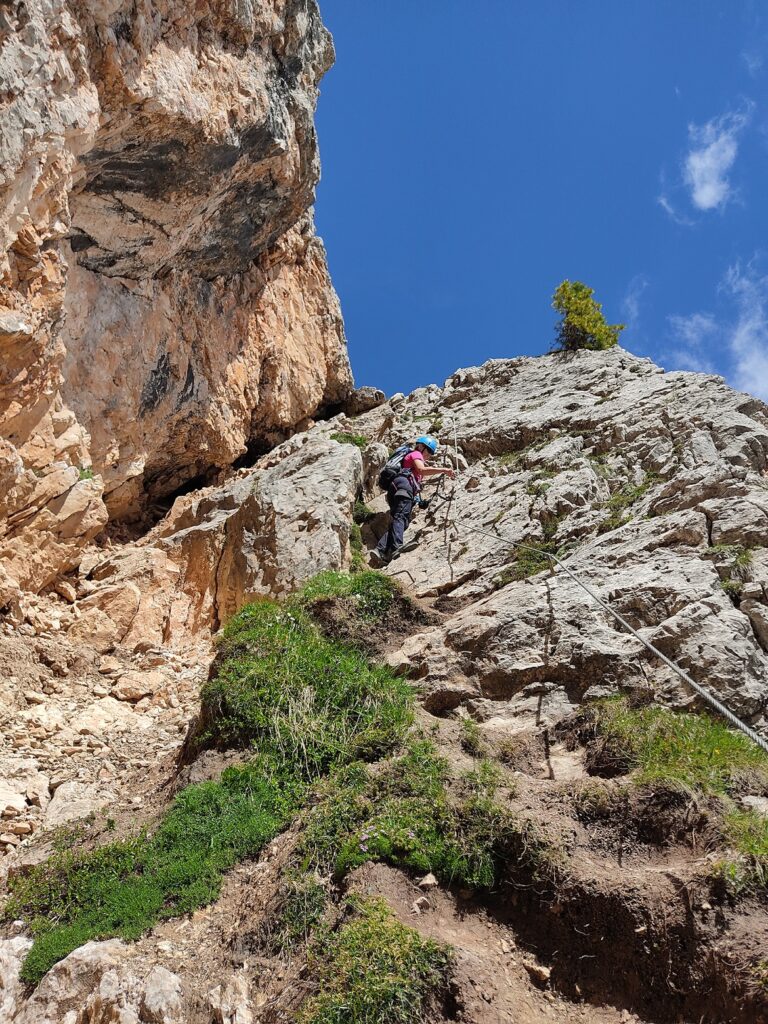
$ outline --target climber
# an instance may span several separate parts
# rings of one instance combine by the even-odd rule
[[[422,435],[415,440],[413,447],[403,445],[388,462],[380,477],[380,482],[387,487],[387,501],[390,511],[390,523],[387,531],[381,538],[372,556],[373,564],[386,564],[404,549],[403,535],[408,526],[415,507],[427,507],[429,502],[420,497],[422,482],[425,478],[446,475],[452,480],[455,476],[454,469],[447,467],[430,467],[425,463],[437,453],[438,443],[434,436]],[[409,550],[416,542],[412,542],[404,547]],[[401,453],[407,447],[411,448],[402,457]],[[399,468],[395,465],[401,459]]]

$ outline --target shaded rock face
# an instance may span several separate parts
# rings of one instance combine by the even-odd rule
[[[231,463],[252,444],[265,446],[281,439],[320,407],[341,401],[351,389],[342,319],[309,211],[319,170],[313,115],[318,83],[334,54],[313,0],[214,0],[191,6],[182,2],[89,4],[60,0],[8,4],[0,29],[0,80],[3,84],[0,142],[0,547],[6,578],[0,582],[2,604],[14,598],[15,585],[38,590],[75,565],[82,549],[107,521],[105,503],[114,519],[139,516],[149,500]],[[38,553],[27,567],[23,560],[33,546]]]

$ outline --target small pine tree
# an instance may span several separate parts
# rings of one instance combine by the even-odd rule
[[[609,349],[617,344],[620,333],[626,325],[621,324],[611,325],[607,323],[602,312],[602,305],[593,298],[594,290],[581,282],[564,280],[558,287],[553,296],[552,306],[563,317],[558,325],[554,349],[558,351],[575,351],[580,349],[599,350]]]

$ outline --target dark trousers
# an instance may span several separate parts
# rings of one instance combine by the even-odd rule
[[[391,555],[403,545],[403,535],[410,522],[414,504],[414,496],[410,494],[403,494],[401,490],[392,495],[388,495],[387,499],[391,514],[389,527],[387,533],[382,536],[377,546],[376,551],[380,556]]]

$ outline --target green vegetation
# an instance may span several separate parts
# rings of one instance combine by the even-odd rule
[[[342,444],[350,444],[362,449],[366,448],[369,443],[369,439],[363,435],[348,433],[350,432],[335,432],[330,435],[330,439]]]
[[[88,940],[113,936],[136,939],[159,919],[186,913],[217,898],[222,873],[244,858],[254,855],[285,826],[298,807],[302,793],[301,783],[286,770],[262,758],[245,767],[227,769],[219,783],[208,782],[187,787],[175,800],[171,810],[152,837],[143,834],[88,852],[57,852],[44,864],[11,881],[12,896],[5,909],[6,916],[22,918],[29,922],[35,942],[22,967],[21,978],[35,984],[54,963]]]
[[[744,581],[748,578],[753,559],[754,549],[743,545],[733,544],[720,544],[711,546],[708,553],[715,561],[718,571],[721,575],[720,587],[730,597],[735,600],[740,597]]]
[[[372,570],[366,570],[354,575],[331,571],[322,572],[307,583],[298,596],[297,603],[310,611],[313,601],[328,598],[354,598],[357,604],[356,613],[361,619],[372,622],[382,617],[392,606],[399,591],[398,584],[382,573]]]
[[[329,594],[359,596],[361,617],[372,616],[392,600],[392,585],[386,577],[370,572],[349,577],[339,573],[324,573],[305,588],[299,601],[283,607],[269,600],[248,605],[226,626],[220,646],[221,661],[216,677],[204,685],[201,694],[201,745],[225,749],[254,747],[301,772],[303,778],[312,780],[344,762],[377,757],[394,747],[412,719],[410,688],[387,668],[371,666],[362,652],[322,636],[300,605]]]
[[[602,312],[602,305],[593,298],[594,290],[581,283],[564,280],[558,287],[553,296],[552,307],[562,316],[556,330],[555,349],[562,351],[575,351],[581,349],[600,350],[609,349],[617,344],[620,332],[625,328],[622,324],[611,325],[607,323]]]
[[[550,539],[542,542],[528,542],[525,548],[519,548],[514,564],[511,568],[514,575],[514,579],[521,580],[528,578],[550,568],[555,564],[547,555],[552,554],[558,554],[559,545]]]
[[[156,827],[94,849],[83,848],[84,835],[60,846],[47,863],[11,880],[5,915],[24,919],[35,940],[23,967],[23,981],[35,984],[56,961],[87,940],[115,936],[134,940],[160,920],[192,911],[218,897],[223,873],[244,858],[254,857],[298,815],[304,824],[293,871],[284,878],[280,917],[266,943],[277,954],[307,942],[328,967],[319,995],[305,1008],[303,1021],[411,1020],[419,1001],[401,992],[401,982],[368,984],[367,994],[357,996],[352,980],[341,982],[346,954],[354,952],[360,934],[345,924],[335,935],[328,932],[329,889],[320,881],[331,872],[338,878],[369,860],[381,860],[479,889],[492,889],[508,866],[519,859],[542,873],[554,871],[558,855],[529,822],[517,820],[496,798],[500,786],[510,789],[499,768],[484,760],[462,778],[450,780],[448,766],[430,742],[410,734],[414,701],[408,684],[384,668],[372,666],[359,651],[323,635],[310,617],[315,603],[330,596],[356,600],[360,621],[373,621],[387,609],[397,593],[390,581],[376,573],[325,573],[284,605],[264,600],[246,607],[227,625],[220,643],[216,677],[203,688],[203,742],[248,750],[249,761],[226,770],[220,779],[186,787]],[[367,983],[388,955],[388,936],[395,936],[401,956],[422,950],[396,922],[386,928],[379,917],[375,948],[355,954]],[[351,1016],[335,1016],[339,991],[362,1001]],[[420,969],[409,961],[408,983],[416,985]],[[362,911],[352,924],[371,920]]]
[[[22,968],[24,981],[35,982],[60,958],[89,939],[113,936],[136,938],[160,919],[188,912],[217,898],[222,873],[244,858],[255,856],[300,810],[310,785],[325,773],[360,759],[372,759],[396,750],[412,720],[412,697],[408,684],[384,668],[371,666],[360,652],[322,637],[301,605],[330,592],[359,596],[361,613],[372,615],[392,598],[391,582],[372,573],[349,577],[329,573],[313,581],[298,598],[285,607],[268,600],[245,607],[227,626],[220,647],[220,666],[216,678],[204,687],[203,706],[207,742],[222,746],[255,747],[253,758],[244,766],[226,769],[220,781],[189,786],[178,795],[169,812],[152,835],[145,833],[86,852],[61,847],[48,862],[13,880],[5,914],[28,920],[36,941]]]
[[[364,501],[360,499],[356,499],[353,511],[353,520],[357,525],[362,525],[373,517],[375,514]]]
[[[520,449],[513,451],[502,453],[494,457],[498,464],[505,467],[517,467],[524,466],[527,458],[530,454],[543,448],[550,443],[550,439],[546,438],[542,440],[533,442]]]
[[[283,879],[282,888],[282,904],[275,926],[269,933],[267,945],[271,952],[278,955],[289,953],[297,946],[308,942],[314,929],[320,924],[328,908],[330,897],[328,889],[314,873],[306,872],[289,871]]]
[[[703,714],[677,713],[656,704],[633,708],[625,696],[598,701],[591,709],[595,732],[603,747],[602,758],[609,763],[613,754],[616,768],[621,771],[633,770],[638,783],[660,783],[678,786],[706,795],[723,795],[745,789],[745,785],[762,789],[768,787],[768,756],[744,735],[729,729],[719,721]]]
[[[588,455],[587,457],[597,475],[606,480],[610,479],[612,475],[611,468],[608,462],[608,456],[605,454],[598,454],[596,455]]]
[[[299,851],[302,869],[341,878],[351,869],[373,859],[422,872],[431,871],[441,880],[479,889],[493,889],[504,864],[524,855],[542,866],[555,863],[556,855],[528,823],[518,821],[497,803],[496,794],[499,784],[498,768],[486,761],[463,780],[464,796],[459,802],[450,802],[446,785],[448,774],[447,762],[438,756],[431,742],[412,740],[405,753],[374,772],[362,764],[345,767],[317,788],[318,803],[308,812],[305,831]]]
[[[743,584],[741,580],[730,578],[720,581],[720,586],[721,588],[727,596],[734,600],[738,599],[741,595]]]
[[[461,744],[463,750],[475,757],[479,757],[485,752],[486,748],[479,725],[473,718],[460,718]]]
[[[93,468],[89,466],[90,467],[80,467],[78,475],[79,480],[89,480],[94,478],[94,473]]]
[[[353,573],[360,573],[365,571],[366,566],[361,528],[358,523],[352,522],[350,529],[350,547],[351,551],[350,570]]]
[[[535,497],[539,497],[544,495],[551,485],[550,481],[557,475],[554,471],[547,469],[543,469],[535,472],[526,487],[526,493],[531,496]]]
[[[768,889],[768,818],[751,810],[733,810],[726,816],[724,834],[737,854],[736,858],[722,861],[716,866],[718,871],[736,892],[754,888]]]
[[[620,697],[598,702],[590,711],[596,741],[600,746],[599,761],[613,773],[633,771],[635,783],[688,791],[693,795],[719,798],[723,811],[722,835],[733,851],[734,859],[726,859],[717,864],[717,870],[734,889],[768,886],[768,820],[755,812],[736,808],[730,797],[746,792],[768,792],[768,756],[746,737],[707,715],[676,713],[657,705],[634,708],[625,697]]]
[[[645,475],[642,483],[638,485],[626,484],[612,494],[603,507],[608,510],[608,516],[599,526],[598,533],[602,534],[618,528],[630,522],[632,517],[624,515],[627,509],[639,500],[659,478],[656,474],[650,473]]]
[[[359,899],[350,902],[354,912],[352,919],[318,945],[311,953],[309,968],[319,978],[320,992],[305,1004],[297,1019],[297,1024],[419,1024],[425,1020],[424,1011],[429,1001],[444,990],[451,961],[450,949],[420,935],[396,920],[382,899]]]

